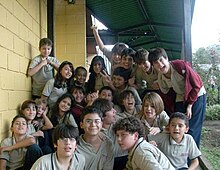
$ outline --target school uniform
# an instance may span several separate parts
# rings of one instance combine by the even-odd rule
[[[101,89],[102,87],[107,86],[108,86],[108,83],[106,83],[101,75],[99,75],[95,77],[95,85],[94,90],[97,91]]]
[[[126,167],[128,170],[132,170],[136,169],[143,170],[149,169],[150,170],[175,170],[174,168],[171,164],[166,156],[156,147],[152,145],[145,140],[141,137],[142,138],[139,138],[132,150],[129,153],[128,157],[128,161]]]
[[[139,114],[141,110],[142,106],[143,105],[136,105],[134,108],[134,109],[133,113],[130,113],[126,111],[121,112],[119,115],[120,118],[124,118],[132,116],[137,117],[139,117]]]
[[[85,170],[111,170],[113,169],[114,159],[114,147],[112,142],[108,137],[103,134],[100,134],[100,139],[101,137],[102,142],[98,150],[97,150],[90,144],[85,141],[84,142],[83,135],[80,136],[78,143],[78,151],[83,155],[84,155],[86,161],[85,166]]]
[[[182,140],[180,143],[176,143],[169,134],[167,134],[163,133],[156,136],[152,136],[151,139],[152,140],[156,141],[157,144],[159,149],[165,154],[172,164],[176,169],[184,168],[188,169],[188,164],[187,166],[188,159],[192,160],[201,156],[201,153],[196,144],[194,140],[191,135],[185,134],[184,135]]]
[[[149,129],[152,127],[157,127],[161,129],[162,132],[167,125],[168,125],[169,121],[169,117],[165,111],[163,111],[158,115],[157,115],[152,125],[150,125],[147,121],[145,117],[145,115],[143,115],[140,119],[143,124],[145,128],[145,132],[146,136],[148,136],[150,132]]]
[[[54,79],[50,79],[46,84],[43,90],[42,95],[43,95],[48,97],[48,104],[50,109],[52,109],[52,108],[55,104],[59,97],[60,97],[64,94],[67,93],[67,86],[66,84],[62,85],[64,86],[60,88],[54,87],[54,85],[55,79],[53,78]]]
[[[44,66],[39,70],[39,71],[32,76],[32,81],[33,79],[32,86],[32,95],[36,96],[41,97],[41,95],[45,85],[47,82],[48,81],[53,78],[53,66],[49,64],[48,64]],[[29,68],[31,69],[35,67],[41,63],[42,59],[42,58],[39,54],[38,56],[34,57],[31,62]],[[48,55],[47,60],[54,63],[58,65],[61,63],[54,57],[49,56]]]
[[[41,170],[45,169],[50,170],[61,170],[62,168],[62,167],[59,162],[57,156],[56,152],[54,153],[45,155],[38,159],[34,164],[31,169],[32,170]],[[70,163],[69,170],[83,170],[85,165],[85,159],[83,155],[78,153],[76,150],[73,155]]]

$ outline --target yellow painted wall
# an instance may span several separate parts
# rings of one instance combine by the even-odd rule
[[[56,56],[59,60],[61,62],[65,60],[72,62],[75,68],[78,66],[85,66],[86,64],[86,9],[85,0],[76,0],[75,4],[68,4],[67,1],[61,0],[55,0],[55,54]]]
[[[25,100],[30,98],[31,94],[31,78],[26,76],[26,72],[30,59],[39,54],[38,48],[38,44],[40,39],[47,36],[47,0],[0,0],[0,9],[1,13],[0,22],[0,87],[0,139],[10,135],[10,131],[9,131],[12,118],[15,116],[21,103]]]

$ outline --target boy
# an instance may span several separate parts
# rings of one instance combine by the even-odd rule
[[[176,112],[171,115],[169,122],[169,134],[165,133],[159,134],[155,136],[150,136],[151,140],[154,140],[157,144],[158,148],[166,155],[172,164],[176,169],[187,169],[192,170],[197,168],[199,164],[198,157],[201,156],[201,153],[196,145],[196,144],[191,135],[185,134],[188,131],[189,127],[189,121],[184,113]],[[187,163],[188,159],[192,162],[191,163],[189,167],[188,167]]]
[[[113,107],[113,103],[110,101],[106,99],[98,98],[93,102],[93,106],[101,111],[103,115],[103,122],[102,129],[101,131],[106,135],[113,141],[114,147],[114,168],[115,170],[124,169],[127,161],[127,152],[121,150],[117,142],[116,137],[112,129],[113,124],[116,122],[116,112]]]
[[[152,170],[174,170],[173,166],[170,163],[168,159],[159,149],[154,146],[150,144],[143,138],[144,134],[144,129],[142,124],[139,119],[136,118],[133,116],[118,120],[113,127],[113,129],[116,134],[118,143],[123,150],[128,150],[128,161],[126,165],[127,170],[136,169],[143,170],[147,169]]]
[[[162,93],[163,93],[162,97],[165,105],[165,110],[169,110],[171,113],[175,111],[185,113],[189,119],[189,132],[193,137],[198,147],[199,147],[201,134],[202,124],[204,119],[206,106],[206,92],[202,81],[200,77],[191,67],[188,63],[182,60],[177,60],[169,62],[168,57],[166,51],[162,48],[156,48],[150,52],[148,58],[151,63],[158,72],[158,81],[159,87]]]
[[[65,170],[70,169],[79,170],[83,170],[85,165],[85,159],[83,155],[77,152],[76,147],[77,147],[78,129],[70,125],[60,124],[54,129],[53,136],[53,143],[56,150],[56,152],[51,154],[46,155],[37,160],[33,166],[32,165],[32,170],[52,169],[56,170],[60,169]]]
[[[54,67],[57,71],[60,64],[58,60],[54,57],[49,56],[51,52],[52,48],[52,42],[50,39],[46,38],[42,38],[39,43],[39,47],[40,55],[39,55],[32,59],[31,63],[30,63],[28,71],[28,75],[32,77],[32,82],[33,80],[32,87],[32,99],[40,98],[44,87],[47,81],[53,78],[53,69]]]
[[[82,129],[84,129],[85,134],[81,135],[79,139],[79,143],[78,148],[80,153],[82,153],[85,157],[86,161],[85,168],[87,170],[112,170],[114,161],[113,156],[114,148],[112,142],[107,136],[100,132],[102,128],[102,115],[101,111],[92,106],[88,106],[83,109],[83,112],[81,116],[81,120],[80,124]]]

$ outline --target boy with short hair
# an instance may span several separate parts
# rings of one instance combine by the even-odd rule
[[[93,106],[88,106],[83,109],[83,112],[81,116],[81,123],[80,121],[81,126],[84,130],[85,134],[82,134],[79,139],[79,143],[78,148],[80,153],[82,153],[85,157],[86,161],[85,168],[87,170],[91,169],[92,170],[112,170],[113,168],[114,161],[113,157],[114,151],[114,147],[111,140],[105,135],[101,132],[100,132],[102,128],[102,115],[101,111]]]
[[[189,127],[189,121],[185,114],[178,112],[176,112],[171,115],[169,122],[169,134],[165,133],[161,133],[155,136],[150,136],[150,140],[154,140],[157,144],[158,148],[166,155],[172,164],[176,169],[186,169],[193,170],[197,168],[199,164],[198,157],[202,155],[191,135],[187,134],[184,134],[188,131]],[[188,159],[191,161],[190,166],[189,164],[189,168],[187,164]]]
[[[54,169],[54,170],[59,169],[65,170],[69,169],[80,170],[84,169],[85,163],[85,159],[83,155],[81,154],[76,150],[77,146],[78,133],[78,129],[70,125],[63,124],[59,124],[54,130],[53,135],[53,143],[56,150],[56,152],[54,153],[48,154],[38,159],[33,166],[31,170]]]
[[[29,76],[31,76],[33,81],[32,86],[32,99],[40,98],[44,87],[48,80],[52,79],[53,77],[53,69],[54,67],[57,71],[60,64],[58,60],[54,57],[49,56],[52,50],[52,41],[48,38],[42,38],[39,43],[39,47],[40,55],[37,56],[33,58],[29,66],[28,73]]]
[[[142,124],[139,119],[136,118],[132,116],[122,119],[118,120],[113,127],[113,129],[116,134],[118,143],[123,150],[128,150],[129,155],[128,156],[128,161],[126,167],[128,170],[135,169],[143,170],[147,169],[152,170],[158,169],[156,170],[175,170],[171,164],[168,159],[159,149],[154,146],[150,144],[143,138],[144,134],[144,129]]]

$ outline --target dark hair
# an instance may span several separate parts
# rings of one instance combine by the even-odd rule
[[[93,106],[88,106],[83,109],[80,119],[82,123],[84,119],[84,117],[88,114],[97,114],[101,119],[102,121],[103,116],[101,111],[95,107]]]
[[[11,123],[11,128],[15,122],[18,118],[23,118],[26,122],[26,123],[28,127],[28,122],[27,118],[23,115],[21,114],[17,114],[19,115],[16,115],[13,119]]]
[[[71,91],[71,95],[72,94],[74,90],[79,90],[80,91],[85,95],[86,95],[86,91],[84,87],[82,86],[80,86],[76,85],[72,87],[70,93]]]
[[[185,114],[180,112],[176,112],[172,113],[169,120],[169,125],[171,123],[172,119],[177,118],[183,120],[185,123],[186,127],[189,127],[189,120]]]
[[[148,55],[149,53],[146,49],[142,48],[140,49],[138,49],[135,54],[134,61],[135,63],[140,64],[146,61],[147,59],[148,61]]]
[[[159,115],[163,110],[164,112],[164,104],[162,99],[160,95],[155,92],[150,92],[146,93],[143,99],[142,108],[142,113],[144,112],[143,108],[144,109],[145,102],[146,100],[151,103],[154,107],[156,114],[157,115]]]
[[[98,98],[93,102],[92,106],[96,107],[98,109],[102,112],[103,117],[105,117],[106,116],[106,112],[110,111],[113,107],[113,103],[110,101],[106,99]]]
[[[131,133],[129,134],[134,134],[136,131],[139,135],[139,139],[140,137],[144,137],[145,132],[144,131],[144,127],[140,120],[138,118],[131,116],[129,117],[125,117],[127,118],[120,119],[113,125],[113,129],[114,133],[115,133],[120,130],[126,130],[124,131]]]
[[[151,64],[153,64],[153,62],[156,62],[159,58],[163,56],[164,58],[168,59],[168,56],[166,52],[163,48],[155,48],[157,49],[153,49],[149,52],[148,59]]]
[[[101,72],[102,71],[104,70],[107,74],[106,64],[105,66],[104,59],[100,56],[97,55],[92,59],[91,64],[89,69],[90,75],[89,74],[88,84],[87,93],[94,92],[95,90],[95,83],[97,74],[95,72],[93,68],[93,67],[95,64],[96,63],[99,61],[101,62],[102,66]]]
[[[80,66],[76,68],[75,71],[75,77],[79,71],[82,70],[86,72],[87,75],[87,71],[85,67],[81,66]]]
[[[121,53],[121,57],[125,56],[123,57],[125,57],[129,56],[133,58],[134,60],[135,54],[136,52],[131,48],[125,48]]]
[[[34,105],[36,108],[36,105],[35,101],[31,100],[27,100],[23,102],[21,106],[20,114],[23,114],[22,111],[27,108],[29,108],[30,105]]]
[[[57,142],[59,139],[66,138],[75,138],[77,140],[79,136],[78,128],[74,127],[74,126],[62,123],[58,125],[57,125],[54,130],[53,133],[53,144],[57,144]]]
[[[45,45],[51,46],[52,48],[53,44],[52,41],[48,38],[42,38],[39,42],[39,48]]]
[[[133,92],[134,91],[129,90],[126,90],[122,91],[119,95],[119,103],[122,110],[125,111],[125,108],[123,104],[123,101],[130,93],[134,98],[135,101],[135,96]]]
[[[59,123],[57,119],[59,116],[60,118],[59,113],[59,104],[62,100],[66,98],[70,98],[71,102],[71,107],[69,108],[72,108],[74,104],[74,99],[72,95],[68,93],[63,94],[61,97],[60,96],[53,107],[51,111],[51,121],[54,126],[55,126]],[[71,111],[67,111],[65,114],[69,113]]]
[[[122,51],[126,48],[127,48],[126,44],[125,43],[121,43],[120,42],[116,43],[113,47],[112,50],[111,50],[114,55],[118,55],[121,56]]]
[[[113,97],[114,93],[114,92],[112,88],[108,86],[103,86],[99,91],[99,95],[100,95],[102,91],[107,90],[111,91]]]
[[[35,101],[36,105],[40,105],[43,104],[47,106],[48,103],[46,99],[39,98],[35,99]]]
[[[113,72],[113,77],[115,75],[116,76],[120,76],[124,78],[125,82],[128,82],[128,80],[130,77],[131,73],[131,69],[126,69],[122,67],[119,67],[115,68]]]
[[[65,61],[60,64],[62,65],[60,65],[56,75],[54,79],[55,79],[54,83],[54,87],[58,88],[62,88],[63,86],[63,81],[62,83],[63,79],[63,76],[62,78],[61,72],[63,68],[65,65],[69,65],[72,71],[72,75],[67,81],[66,79],[66,84],[68,88],[70,86],[70,82],[72,78],[73,76],[74,78],[74,68],[71,62],[67,61]]]

